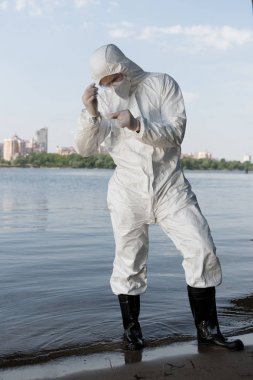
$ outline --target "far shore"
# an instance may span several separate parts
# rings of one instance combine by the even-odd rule
[[[25,167],[72,168],[93,168],[114,169],[116,166],[111,156],[107,153],[99,153],[86,157],[84,157],[76,153],[65,155],[61,155],[56,153],[36,152],[23,156],[19,156],[8,161],[0,159],[0,167]],[[242,162],[237,160],[215,159],[210,157],[200,158],[196,158],[192,156],[182,155],[180,159],[180,164],[183,170],[223,170],[232,171],[237,170],[246,172],[253,171],[253,163],[249,161]]]

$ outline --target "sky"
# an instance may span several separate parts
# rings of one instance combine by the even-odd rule
[[[73,135],[82,106],[81,98],[85,87],[91,83],[89,67],[89,57],[96,48],[107,43],[114,43],[130,58],[146,71],[168,73],[179,83],[184,96],[187,115],[187,127],[182,149],[183,153],[192,153],[205,150],[211,152],[214,158],[232,160],[241,160],[245,154],[253,154],[253,21],[251,0],[79,0],[0,0],[0,142],[16,133],[23,139],[31,139],[35,131],[48,126],[49,134],[49,152],[55,152],[57,146],[73,146]]]

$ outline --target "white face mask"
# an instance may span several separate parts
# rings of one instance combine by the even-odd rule
[[[121,81],[114,82],[110,85],[110,89],[115,92],[115,94],[121,98],[126,99],[129,95],[131,84],[130,80],[128,78],[124,77]]]

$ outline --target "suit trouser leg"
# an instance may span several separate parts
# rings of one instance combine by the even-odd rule
[[[215,291],[215,287],[221,283],[222,278],[220,264],[216,254],[216,250],[207,221],[202,214],[196,201],[183,207],[178,209],[173,215],[169,214],[159,221],[160,225],[166,233],[174,242],[177,248],[181,251],[183,258],[183,265],[185,272],[189,300],[197,331],[198,340],[199,344],[211,344],[220,346],[234,350],[242,350],[244,346],[240,340],[227,341],[221,333],[219,326],[216,307]]]
[[[189,286],[203,288],[220,285],[222,278],[221,268],[218,257],[216,255],[216,250],[210,231],[208,224],[201,212],[197,203],[192,203],[171,212],[169,206],[167,215],[163,212],[162,220],[158,218],[158,222],[165,233],[169,236],[183,256],[183,260],[182,264],[185,272],[186,281]],[[163,211],[165,206],[163,203]]]

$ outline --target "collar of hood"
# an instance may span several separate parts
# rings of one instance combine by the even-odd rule
[[[144,71],[136,64],[124,55],[122,51],[116,46],[113,44],[107,44],[109,45],[104,45],[99,48],[95,50],[90,59],[90,66],[91,74],[92,78],[97,85],[99,85],[101,79],[104,77],[112,74],[121,73],[125,74],[131,82],[131,87],[132,89],[147,76],[147,73]]]

